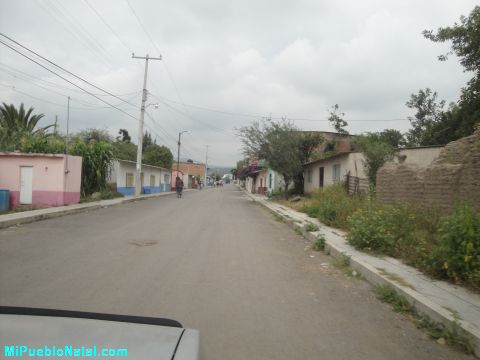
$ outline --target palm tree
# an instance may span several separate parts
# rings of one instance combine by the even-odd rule
[[[5,102],[0,108],[0,126],[8,135],[29,134],[33,135],[39,132],[42,132],[53,126],[53,124],[35,129],[40,119],[44,118],[44,114],[32,115],[34,109],[30,108],[26,112],[23,103],[21,103],[19,110],[12,104],[8,105]]]

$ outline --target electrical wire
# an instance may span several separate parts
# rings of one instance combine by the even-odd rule
[[[13,76],[19,76],[11,73],[14,72],[23,75],[24,78],[28,78],[30,81],[35,80],[44,83],[49,86],[57,88],[62,88],[70,92],[72,92],[84,94],[84,92],[77,89],[75,89],[60,84],[45,80],[22,71],[1,62],[0,63],[0,67],[6,68],[6,70],[0,68],[0,71],[3,71]],[[133,92],[119,94],[115,95],[121,97],[123,96],[127,96],[135,94],[141,94],[143,91],[137,91]],[[103,96],[107,97],[111,95],[106,94],[93,93],[97,96]]]
[[[56,8],[51,3],[44,1],[38,1],[37,4],[39,4],[46,13],[51,17],[52,17],[64,28],[78,41],[95,56],[102,62],[102,64],[111,69],[110,63],[104,59],[104,55],[97,50],[92,45],[89,40],[84,37],[82,37],[78,34],[72,29],[72,23],[66,24],[64,20],[65,16]]]
[[[92,93],[87,90],[84,89],[78,85],[67,79],[61,75],[50,69],[45,66],[37,61],[26,55],[21,52],[8,44],[0,40],[0,43],[6,46],[12,50],[16,52],[22,56],[35,63],[43,68],[48,71],[64,80],[88,94],[96,98],[102,102],[103,102],[111,107],[116,109],[121,112],[134,119],[137,120],[137,118],[123,110],[98,97]],[[118,99],[120,99],[124,102],[129,103],[124,100],[120,98]],[[103,91],[105,91],[104,90],[97,87],[95,87]],[[0,33],[0,35],[4,35],[2,34]],[[119,97],[114,96],[117,98]]]
[[[150,42],[157,51],[159,55],[160,53],[160,51],[158,47],[154,42],[152,38],[148,32],[147,31],[140,19],[137,15],[133,7],[128,0],[125,0],[130,9],[137,21],[140,26],[148,38]]]
[[[127,103],[136,108],[138,106],[133,104],[128,102],[112,93],[101,88],[84,79],[61,66],[50,60],[44,57],[38,53],[21,44],[13,39],[4,34],[0,32],[0,36],[2,36],[24,49],[35,55],[50,64],[58,68],[72,76],[93,87],[109,95],[118,99],[123,102]],[[81,88],[77,85],[69,81],[62,77],[63,79],[67,81],[76,87],[81,89],[91,95],[97,97],[92,93],[87,91]],[[50,70],[46,67],[42,65],[30,58],[29,59],[33,61],[44,68],[58,76],[60,75]],[[17,50],[3,42],[2,43],[23,56],[29,58],[23,54]],[[104,102],[104,100],[100,100]]]
[[[84,0],[84,1],[86,4],[95,14],[101,21],[112,33],[117,39],[130,53],[132,52],[129,46],[124,42],[110,25],[104,19],[94,7],[90,4],[88,0]]]

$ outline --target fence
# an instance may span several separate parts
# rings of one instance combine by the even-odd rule
[[[348,174],[344,176],[344,184],[347,194],[352,195],[358,194],[361,193],[367,193],[369,188],[369,184],[368,179],[356,177],[349,174]]]

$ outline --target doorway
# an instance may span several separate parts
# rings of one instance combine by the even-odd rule
[[[319,187],[322,188],[323,188],[324,184],[324,167],[320,167],[319,170]]]
[[[24,204],[31,205],[32,203],[32,193],[33,171],[33,167],[29,166],[21,166],[20,169],[20,204]]]

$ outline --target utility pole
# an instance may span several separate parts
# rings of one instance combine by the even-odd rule
[[[148,65],[148,60],[160,60],[163,58],[160,56],[157,58],[151,57],[150,58],[148,54],[144,57],[137,57],[133,52],[132,58],[145,60],[145,66],[143,90],[139,123],[137,153],[136,171],[135,186],[135,195],[141,195],[141,176],[142,164],[143,130],[144,117],[145,109],[145,105],[147,98],[148,93],[146,87],[147,83]]]
[[[66,136],[65,149],[65,153],[68,154],[69,136],[69,118],[70,100],[70,96],[68,96],[67,103],[67,115],[66,132]]]
[[[67,101],[67,117],[66,130],[65,149],[65,153],[66,157],[65,162],[65,172],[67,175],[70,171],[69,172],[68,160],[68,156],[69,136],[69,120],[70,100],[70,96],[68,96]]]
[[[178,144],[177,161],[177,170],[176,168],[177,177],[179,177],[179,158],[180,152],[181,138],[181,134],[186,132],[188,131],[181,131],[180,133],[179,131]]]
[[[206,187],[207,185],[208,168],[208,149],[209,145],[206,145],[206,154],[205,171],[205,181],[204,183]]]

